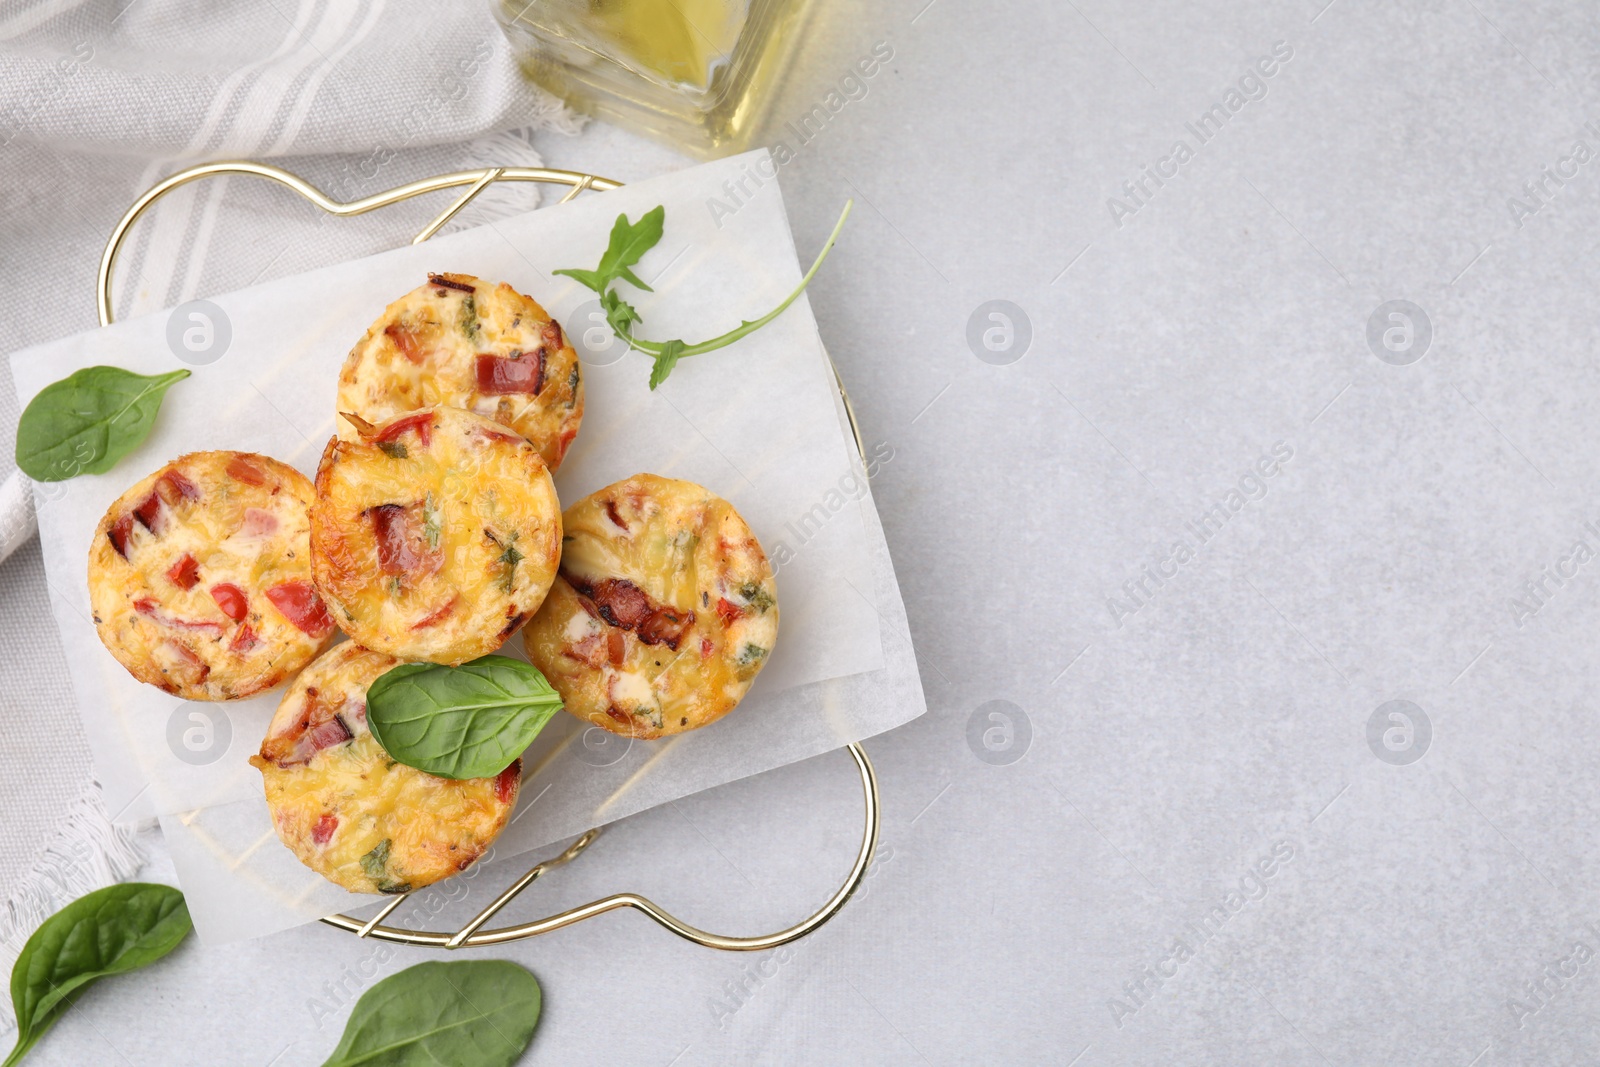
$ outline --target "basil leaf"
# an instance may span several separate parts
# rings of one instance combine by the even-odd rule
[[[12,970],[11,991],[18,1028],[17,1044],[3,1064],[8,1067],[18,1062],[71,1004],[69,999],[99,978],[138,969],[167,955],[193,928],[182,893],[168,886],[145,883],[124,883],[97,890],[67,905],[44,922],[27,941]]]
[[[16,441],[16,464],[35,481],[63,481],[84,473],[105,473],[147,437],[168,387],[191,375],[187,368],[156,376],[143,376],[110,365],[85,368],[48,386],[32,399],[20,418]]]
[[[517,1061],[530,1042],[541,1012],[541,991],[535,976],[509,960],[426,961],[387,977],[359,998],[353,1009],[340,1042],[323,1067],[439,1067],[509,1067]]]
[[[494,777],[512,763],[529,745],[563,703],[537,667],[508,657],[489,655],[457,667],[425,663],[400,664],[379,677],[367,691],[367,721],[374,736],[393,759],[424,772],[451,779]]]

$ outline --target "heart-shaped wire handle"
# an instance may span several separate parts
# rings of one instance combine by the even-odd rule
[[[101,258],[98,276],[98,313],[102,327],[113,322],[112,278],[118,253],[131,227],[152,204],[171,191],[196,180],[234,174],[264,178],[284,185],[326,212],[337,217],[351,217],[443,189],[467,186],[464,193],[411,240],[414,245],[427,240],[489,185],[497,181],[527,181],[571,186],[560,202],[570,200],[586,190],[604,191],[620,187],[620,182],[587,174],[546,168],[494,167],[449,173],[415,181],[347,203],[336,202],[297,175],[277,167],[245,160],[206,163],[176,172],[154,186],[139,197],[113,229]]]
[[[481,928],[542,874],[577,857],[602,832],[599,827],[587,831],[560,855],[534,865],[464,926],[454,932],[415,931],[383,924],[412,894],[399,894],[367,921],[338,913],[320,921],[365,937],[405,944],[448,948],[497,944],[549,932],[619,908],[637,909],[674,934],[705,947],[735,951],[751,951],[777,947],[808,934],[832,919],[858,888],[875,852],[880,826],[880,808],[876,775],[862,747],[853,743],[846,746],[858,769],[864,790],[865,826],[861,846],[846,880],[819,910],[795,925],[772,934],[744,937],[713,934],[685,923],[646,898],[632,893],[614,894],[532,922],[486,930]],[[588,174],[544,168],[496,167],[450,173],[420,180],[347,203],[336,202],[305,180],[278,167],[242,160],[203,164],[173,173],[139,197],[114,228],[103,252],[98,275],[98,312],[102,326],[113,322],[112,279],[118,254],[132,226],[152,204],[171,191],[199,179],[234,174],[262,177],[284,185],[329,214],[339,217],[354,216],[440,190],[466,186],[465,191],[412,239],[413,245],[427,240],[486,188],[497,181],[527,181],[570,186],[561,204],[588,190],[603,191],[621,187],[620,182]],[[853,407],[835,368],[835,377],[858,450],[866,461]]]

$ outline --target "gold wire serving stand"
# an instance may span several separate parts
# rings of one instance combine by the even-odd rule
[[[646,898],[630,892],[613,894],[531,922],[485,929],[486,924],[543,874],[578,857],[602,832],[600,826],[587,831],[559,855],[533,865],[460,929],[452,932],[422,931],[384,924],[413,894],[398,894],[368,920],[337,913],[320,921],[363,938],[448,949],[499,944],[550,932],[617,909],[634,908],[678,936],[705,947],[733,951],[752,951],[777,947],[807,935],[833,918],[858,888],[875,852],[880,826],[880,806],[875,772],[860,744],[846,745],[860,776],[864,798],[865,827],[857,856],[845,881],[816,912],[792,926],[770,934],[743,937],[714,934],[684,922]],[[102,327],[113,322],[112,278],[120,249],[136,221],[161,197],[190,182],[225,175],[244,175],[268,179],[285,186],[333,217],[351,217],[433,192],[465,187],[455,200],[411,240],[416,245],[430,238],[489,186],[498,181],[529,182],[568,186],[562,204],[587,191],[604,191],[620,187],[622,183],[595,175],[547,168],[496,167],[454,172],[423,179],[346,203],[336,202],[301,177],[279,168],[250,161],[222,161],[195,166],[174,173],[142,194],[114,227],[101,258],[98,276],[98,314]],[[835,370],[835,378],[859,452],[865,453],[852,404]]]

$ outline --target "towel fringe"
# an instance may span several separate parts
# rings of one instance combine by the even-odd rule
[[[135,825],[114,825],[107,816],[98,784],[91,781],[85,791],[69,804],[65,816],[28,872],[23,875],[9,898],[0,907],[0,964],[7,975],[32,933],[49,917],[68,903],[92,891],[133,878],[148,860],[137,844]],[[0,1033],[15,1028],[14,1019],[8,1011],[0,1021]]]

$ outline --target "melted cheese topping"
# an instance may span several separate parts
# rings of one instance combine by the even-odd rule
[[[320,606],[311,590],[308,510],[314,495],[311,483],[295,469],[261,454],[218,451],[187,454],[129,488],[108,510],[95,533],[88,560],[88,584],[97,630],[107,649],[138,679],[193,701],[238,699],[277,685],[312,659],[325,644],[334,627],[315,623]],[[310,598],[296,624],[267,593],[281,596],[285,584]]]
[[[506,824],[514,806],[520,769],[516,763],[502,779],[453,780],[436,777],[392,761],[370,732],[365,719],[365,692],[375,679],[400,661],[347,642],[328,651],[301,674],[284,698],[269,729],[263,752],[250,760],[263,774],[266,795],[278,836],[307,866],[352,892],[393,893],[423,887],[464,869],[484,853]],[[294,737],[312,702],[339,709],[338,718],[352,736],[312,754],[307,762],[282,767],[266,755],[274,738]]]
[[[503,283],[496,285],[465,274],[434,275],[450,285],[427,283],[391,304],[349,354],[339,377],[338,410],[353,412],[374,425],[411,410],[441,405],[468,409],[516,430],[535,444],[550,470],[557,470],[582,421],[584,397],[578,358],[560,327],[537,302]],[[478,362],[482,356],[523,360],[511,382],[503,380],[486,393]],[[339,434],[350,441],[358,435],[346,425]]]
[[[612,485],[572,505],[562,517],[566,535],[559,575],[542,607],[523,631],[528,656],[560,693],[569,712],[616,733],[648,739],[693,729],[719,719],[740,702],[775,644],[778,622],[775,581],[765,553],[733,506],[693,483],[642,474]],[[653,633],[650,625],[620,626],[606,618],[604,581],[626,580],[650,598],[652,608],[665,609],[684,624],[680,635]]]
[[[457,664],[494,651],[542,601],[557,570],[562,532],[559,504],[548,470],[532,444],[485,418],[450,408],[433,408],[425,439],[421,427],[374,436],[370,441],[329,440],[317,476],[317,501],[312,510],[311,548],[316,585],[341,626],[361,645],[412,660]],[[392,421],[391,426],[426,417],[415,413]]]

